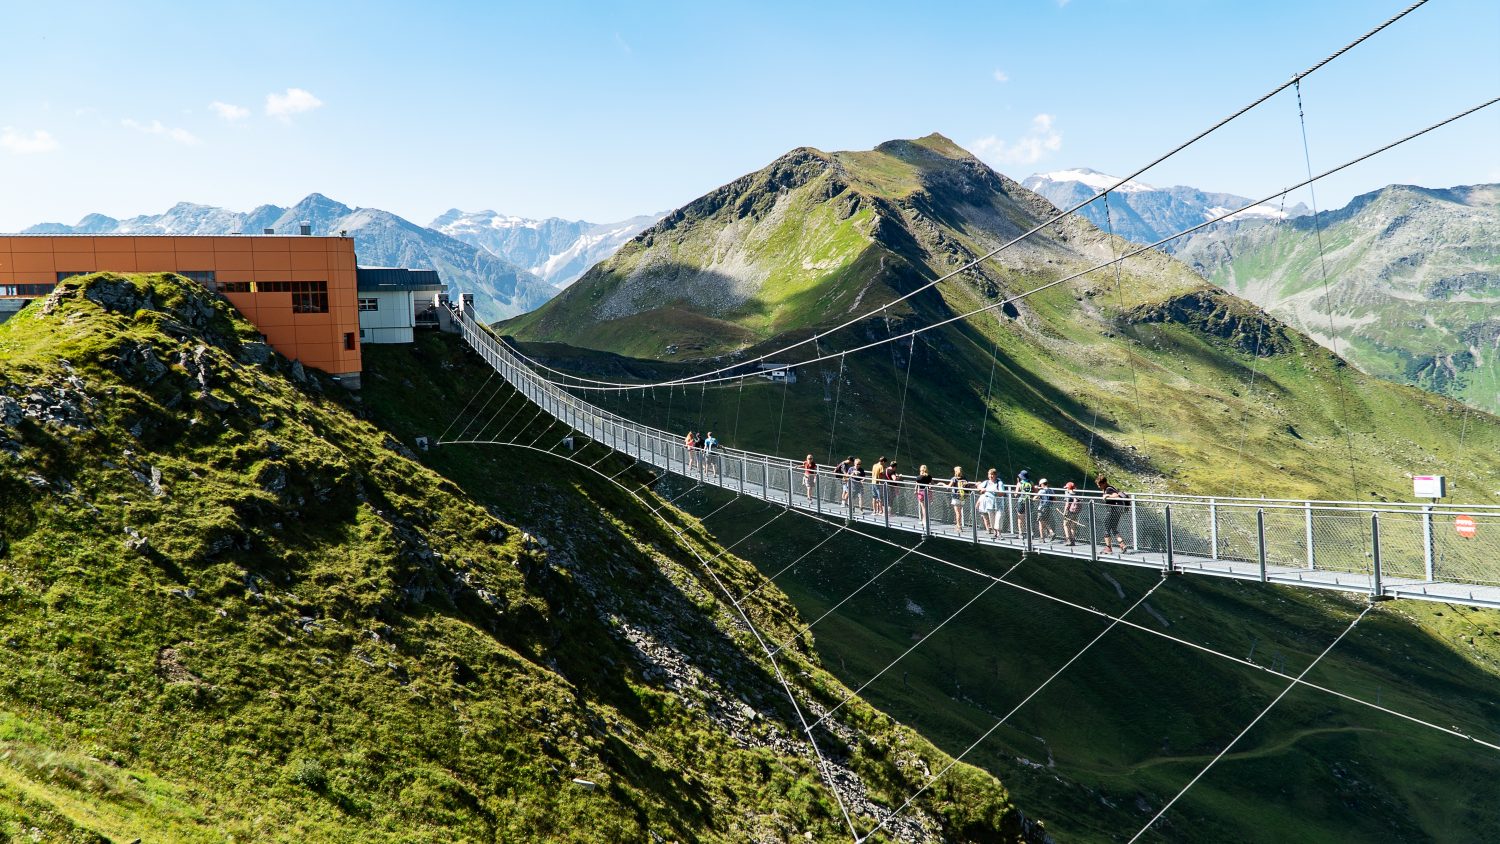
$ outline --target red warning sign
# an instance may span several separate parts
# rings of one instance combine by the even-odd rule
[[[1468,538],[1473,538],[1477,532],[1477,527],[1475,519],[1471,516],[1467,515],[1460,515],[1455,518],[1454,522],[1456,531],[1461,537]]]

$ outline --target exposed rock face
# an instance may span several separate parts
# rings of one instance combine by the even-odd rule
[[[1291,335],[1285,325],[1236,298],[1217,291],[1196,291],[1156,305],[1141,306],[1127,314],[1127,321],[1134,323],[1174,323],[1191,327],[1202,333],[1220,338],[1239,351],[1261,357],[1287,353],[1295,350]]]

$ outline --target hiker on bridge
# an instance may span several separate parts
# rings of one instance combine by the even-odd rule
[[[1077,532],[1080,525],[1081,503],[1076,493],[1076,484],[1071,481],[1067,481],[1063,488],[1062,514],[1064,538],[1068,546],[1076,546]]]
[[[916,480],[916,496],[919,519],[925,527],[928,523],[928,497],[930,493],[930,488],[933,484],[934,480],[927,465],[923,464],[919,467],[919,471]]]
[[[691,471],[696,465],[695,449],[699,441],[694,431],[689,431],[686,435],[683,442],[685,451],[684,463],[687,470]]]
[[[705,460],[709,469],[711,469],[716,476],[720,474],[719,459],[717,450],[718,440],[714,437],[713,432],[709,431],[701,443]]]
[[[1029,532],[1029,518],[1031,498],[1033,497],[1033,486],[1029,479],[1029,470],[1022,469],[1018,474],[1014,489],[1015,497],[1015,532],[1017,536],[1026,536]]]
[[[1045,542],[1056,541],[1056,531],[1052,524],[1056,501],[1056,490],[1049,486],[1048,479],[1042,478],[1038,482],[1035,492],[1036,498],[1037,528],[1037,535]]]
[[[834,474],[840,481],[842,493],[840,504],[847,508],[850,502],[851,486],[851,479],[855,458],[848,456],[834,468]]]
[[[986,480],[978,485],[979,497],[977,506],[984,529],[994,538],[998,539],[1002,522],[1001,507],[999,497],[1004,492],[1004,486],[998,479],[997,469],[992,468],[988,470]]]
[[[946,483],[950,490],[950,505],[953,509],[955,533],[962,534],[963,530],[963,516],[968,485],[960,466],[954,466],[953,475]]]
[[[1106,520],[1103,538],[1105,553],[1115,553],[1111,543],[1112,537],[1120,553],[1129,553],[1118,525],[1129,505],[1129,498],[1110,483],[1105,475],[1101,473],[1095,479],[1096,486],[1101,490],[1106,512]]]
[[[807,503],[811,506],[813,497],[815,477],[817,470],[817,465],[812,454],[808,454],[801,465],[803,470],[803,482]]]
[[[884,511],[884,502],[883,497],[886,466],[886,456],[880,456],[870,471],[872,482],[872,514],[881,515]]]

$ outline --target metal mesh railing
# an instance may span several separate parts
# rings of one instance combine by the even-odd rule
[[[1365,582],[1377,594],[1386,582],[1406,595],[1422,585],[1461,584],[1496,590],[1486,601],[1500,606],[1500,507],[1248,499],[1142,494],[1123,504],[1104,502],[1096,491],[1076,490],[1077,512],[1069,514],[1060,490],[1045,507],[1041,498],[1005,488],[988,518],[1001,535],[993,539],[984,528],[977,508],[982,497],[973,487],[959,492],[941,483],[922,488],[906,478],[896,483],[844,476],[821,464],[809,477],[800,462],[731,448],[687,448],[680,437],[601,410],[536,374],[465,312],[455,314],[467,342],[513,386],[563,424],[604,446],[675,474],[768,501],[907,531],[1017,547],[1047,544],[1063,548],[1071,535],[1076,556],[1099,556],[1101,547],[1121,536],[1128,559],[1150,564],[1170,558],[1181,568],[1345,588]]]

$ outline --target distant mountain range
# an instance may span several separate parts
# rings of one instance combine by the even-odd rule
[[[314,235],[330,235],[346,230],[354,239],[359,260],[363,265],[435,269],[452,287],[475,293],[476,305],[483,319],[495,320],[525,312],[543,304],[555,294],[556,288],[539,276],[480,247],[379,209],[350,207],[315,192],[289,208],[266,204],[246,213],[183,201],[161,214],[139,216],[121,220],[98,214],[90,214],[74,225],[46,223],[27,228],[26,233],[131,234],[178,234],[221,235],[239,232],[256,234],[269,227],[279,233],[295,233],[303,221],[311,224]]]
[[[531,219],[501,214],[491,210],[472,212],[451,209],[431,222],[430,228],[483,249],[500,258],[522,267],[559,288],[567,286],[596,263],[610,256],[621,246],[661,218],[664,214],[642,215],[618,222],[602,224],[557,218]]]
[[[1262,220],[1221,226],[1189,237],[1177,247],[1176,256],[1222,287],[1247,298],[1327,344],[1369,373],[1448,395],[1492,412],[1500,412],[1500,183],[1436,189],[1396,184],[1355,198],[1346,207],[1319,215],[1326,260],[1321,260],[1312,216],[1298,217],[1281,226]],[[1323,266],[1327,266],[1328,288],[1323,287]]]
[[[1227,193],[1207,192],[1194,187],[1180,186],[1158,188],[1139,181],[1131,181],[1110,195],[1109,220],[1115,234],[1138,243],[1151,243],[1225,213],[1251,205],[1251,199]],[[1043,196],[1061,209],[1072,208],[1120,179],[1086,167],[1032,175],[1022,182],[1023,186]],[[1301,216],[1310,212],[1305,205],[1300,203],[1286,207],[1265,204],[1246,210],[1236,218],[1278,219]],[[1101,228],[1106,228],[1105,205],[1099,200],[1078,213]],[[1163,251],[1175,251],[1177,243],[1162,246]]]

